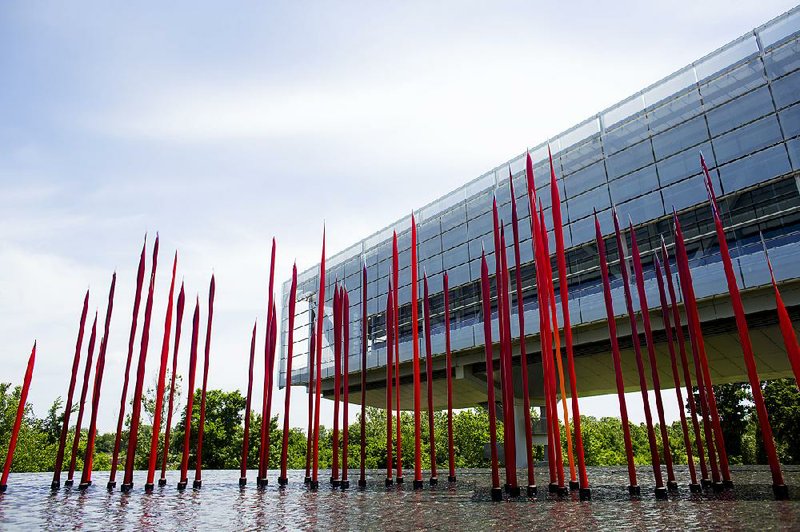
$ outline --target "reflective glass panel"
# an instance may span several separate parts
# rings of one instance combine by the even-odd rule
[[[775,115],[771,115],[758,121],[738,129],[712,140],[718,162],[723,163],[778,142],[783,138]]]
[[[716,136],[741,125],[761,117],[773,111],[773,106],[768,87],[764,86],[712,110],[707,113],[708,125],[712,136]]]
[[[651,144],[649,141],[644,141],[623,151],[607,157],[607,167],[609,180],[613,179],[654,162]]]

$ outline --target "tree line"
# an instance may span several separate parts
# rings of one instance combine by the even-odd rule
[[[239,469],[241,457],[245,399],[239,391],[208,390],[207,395],[206,424],[204,438],[203,469]],[[764,464],[766,459],[748,384],[729,384],[714,386],[730,463]],[[26,409],[12,468],[13,472],[36,472],[53,470],[63,416],[63,403],[59,397],[42,417],[36,417],[30,404]],[[792,378],[761,383],[781,462],[785,464],[800,464],[800,394]],[[482,468],[490,465],[484,454],[484,446],[489,440],[488,412],[483,406],[454,412],[453,419],[456,466],[460,468]],[[594,466],[621,465],[626,463],[620,418],[581,416],[586,464]],[[386,413],[381,408],[367,407],[365,419],[365,464],[368,469],[385,469],[387,460],[386,431]],[[21,390],[6,383],[0,383],[0,458],[5,455]],[[304,469],[307,438],[304,430],[293,428],[289,432],[288,469]],[[642,465],[651,463],[646,425],[630,423],[635,463]],[[178,468],[182,456],[186,414],[184,408],[170,434],[169,468]],[[446,468],[448,459],[446,411],[435,413],[435,445],[438,465]],[[115,434],[109,432],[97,434],[94,466],[96,470],[109,470]],[[403,468],[413,469],[414,434],[412,413],[403,412],[402,419]],[[145,417],[139,429],[135,468],[147,469],[152,428]],[[253,410],[250,424],[248,468],[257,469],[262,418]],[[269,469],[279,469],[282,435],[277,415],[270,419]],[[668,428],[670,449],[675,463],[686,463],[687,458],[680,421],[675,421]],[[349,463],[354,469],[360,465],[360,412],[356,412],[349,427]],[[330,467],[332,455],[332,429],[321,426],[319,459],[321,469]],[[191,450],[195,448],[197,427],[199,423],[200,390],[196,390],[192,417]],[[422,423],[421,438],[423,463],[428,464],[430,439],[426,423]],[[152,423],[154,402],[152,389],[143,397],[143,410]],[[88,432],[83,428],[76,469],[81,469]],[[534,451],[535,459],[544,459],[544,448],[538,445]],[[563,456],[566,462],[566,435],[562,425]],[[69,464],[71,445],[67,444],[65,463]],[[194,468],[195,458],[193,450],[188,463]],[[502,425],[499,419],[498,437],[502,442]],[[70,431],[68,442],[72,441],[74,426]],[[659,438],[659,452],[664,455]]]

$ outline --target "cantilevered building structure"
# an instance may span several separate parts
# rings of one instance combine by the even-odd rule
[[[747,379],[699,161],[701,150],[711,170],[749,320],[758,369],[763,379],[792,375],[776,320],[775,302],[758,232],[762,232],[786,303],[797,324],[800,312],[800,6],[532,149],[537,188],[550,224],[548,143],[551,148],[560,190],[569,283],[569,308],[573,327],[579,394],[583,397],[614,392],[614,378],[592,215],[596,208],[610,252],[612,283],[627,391],[638,389],[629,323],[624,317],[623,290],[615,255],[611,206],[615,205],[623,222],[633,220],[644,265],[648,300],[659,301],[652,256],[663,234],[671,244],[671,210],[676,210],[684,230],[713,380],[716,384]],[[523,283],[527,349],[531,378],[529,390],[524,390],[515,367],[515,397],[528,393],[536,405],[543,400],[537,308],[525,180],[525,152],[416,211],[420,271],[426,270],[430,280],[434,366],[435,409],[446,407],[442,273],[449,274],[455,408],[487,403],[480,287],[480,248],[493,251],[491,196],[496,195],[502,218],[510,225],[509,166],[519,198],[522,261],[521,274]],[[398,232],[400,255],[399,311],[402,409],[411,409],[410,216],[397,221],[328,259],[326,282],[343,281],[351,295],[350,372],[360,373],[361,331],[361,267],[366,263],[368,280],[367,403],[377,406],[385,405],[385,315],[393,229]],[[318,265],[299,275],[292,384],[308,383],[310,319],[318,287]],[[333,393],[331,302],[326,300],[322,370],[324,395]],[[652,312],[662,383],[673,382],[660,312]],[[285,385],[287,317],[284,311],[281,326],[280,385]],[[512,337],[518,338],[516,304],[512,304]],[[513,246],[509,239],[508,263],[514,265]],[[351,388],[358,390],[360,378],[350,378]],[[284,309],[290,284],[283,284]],[[494,256],[489,253],[489,270],[494,272]],[[334,291],[328,287],[325,297],[330,300]],[[550,249],[555,249],[550,225]],[[498,339],[496,315],[493,338]]]

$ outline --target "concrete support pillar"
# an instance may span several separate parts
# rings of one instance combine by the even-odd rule
[[[527,450],[526,448],[527,442],[525,430],[525,418],[524,405],[522,399],[515,399],[514,406],[514,418],[515,438],[516,462],[517,468],[523,469],[527,467]]]

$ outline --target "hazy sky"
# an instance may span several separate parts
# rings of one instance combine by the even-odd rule
[[[178,275],[187,285],[187,306],[179,372],[187,371],[192,302],[199,293],[204,321],[209,277],[215,271],[217,284],[209,386],[245,390],[250,328],[257,317],[262,347],[270,237],[278,238],[277,285],[288,277],[295,258],[301,272],[318,261],[323,219],[327,225],[329,255],[653,82],[792,7],[792,1],[740,2],[717,1],[536,3],[532,2],[192,2],[4,2],[0,17],[0,371],[0,382],[20,383],[31,344],[38,338],[39,352],[29,401],[40,416],[55,398],[66,394],[81,302],[87,286],[92,290],[90,312],[99,309],[102,322],[111,274],[117,268],[118,282],[100,412],[100,430],[110,430],[115,422],[125,359],[137,260],[144,232],[162,235],[146,384],[151,384],[157,370],[172,253],[179,249]],[[583,414],[617,413],[615,396],[582,400]],[[295,388],[292,425],[305,426],[305,393]],[[633,421],[644,420],[639,399],[629,404]],[[668,416],[675,418],[674,394],[668,395]],[[274,399],[282,413],[282,391]]]

